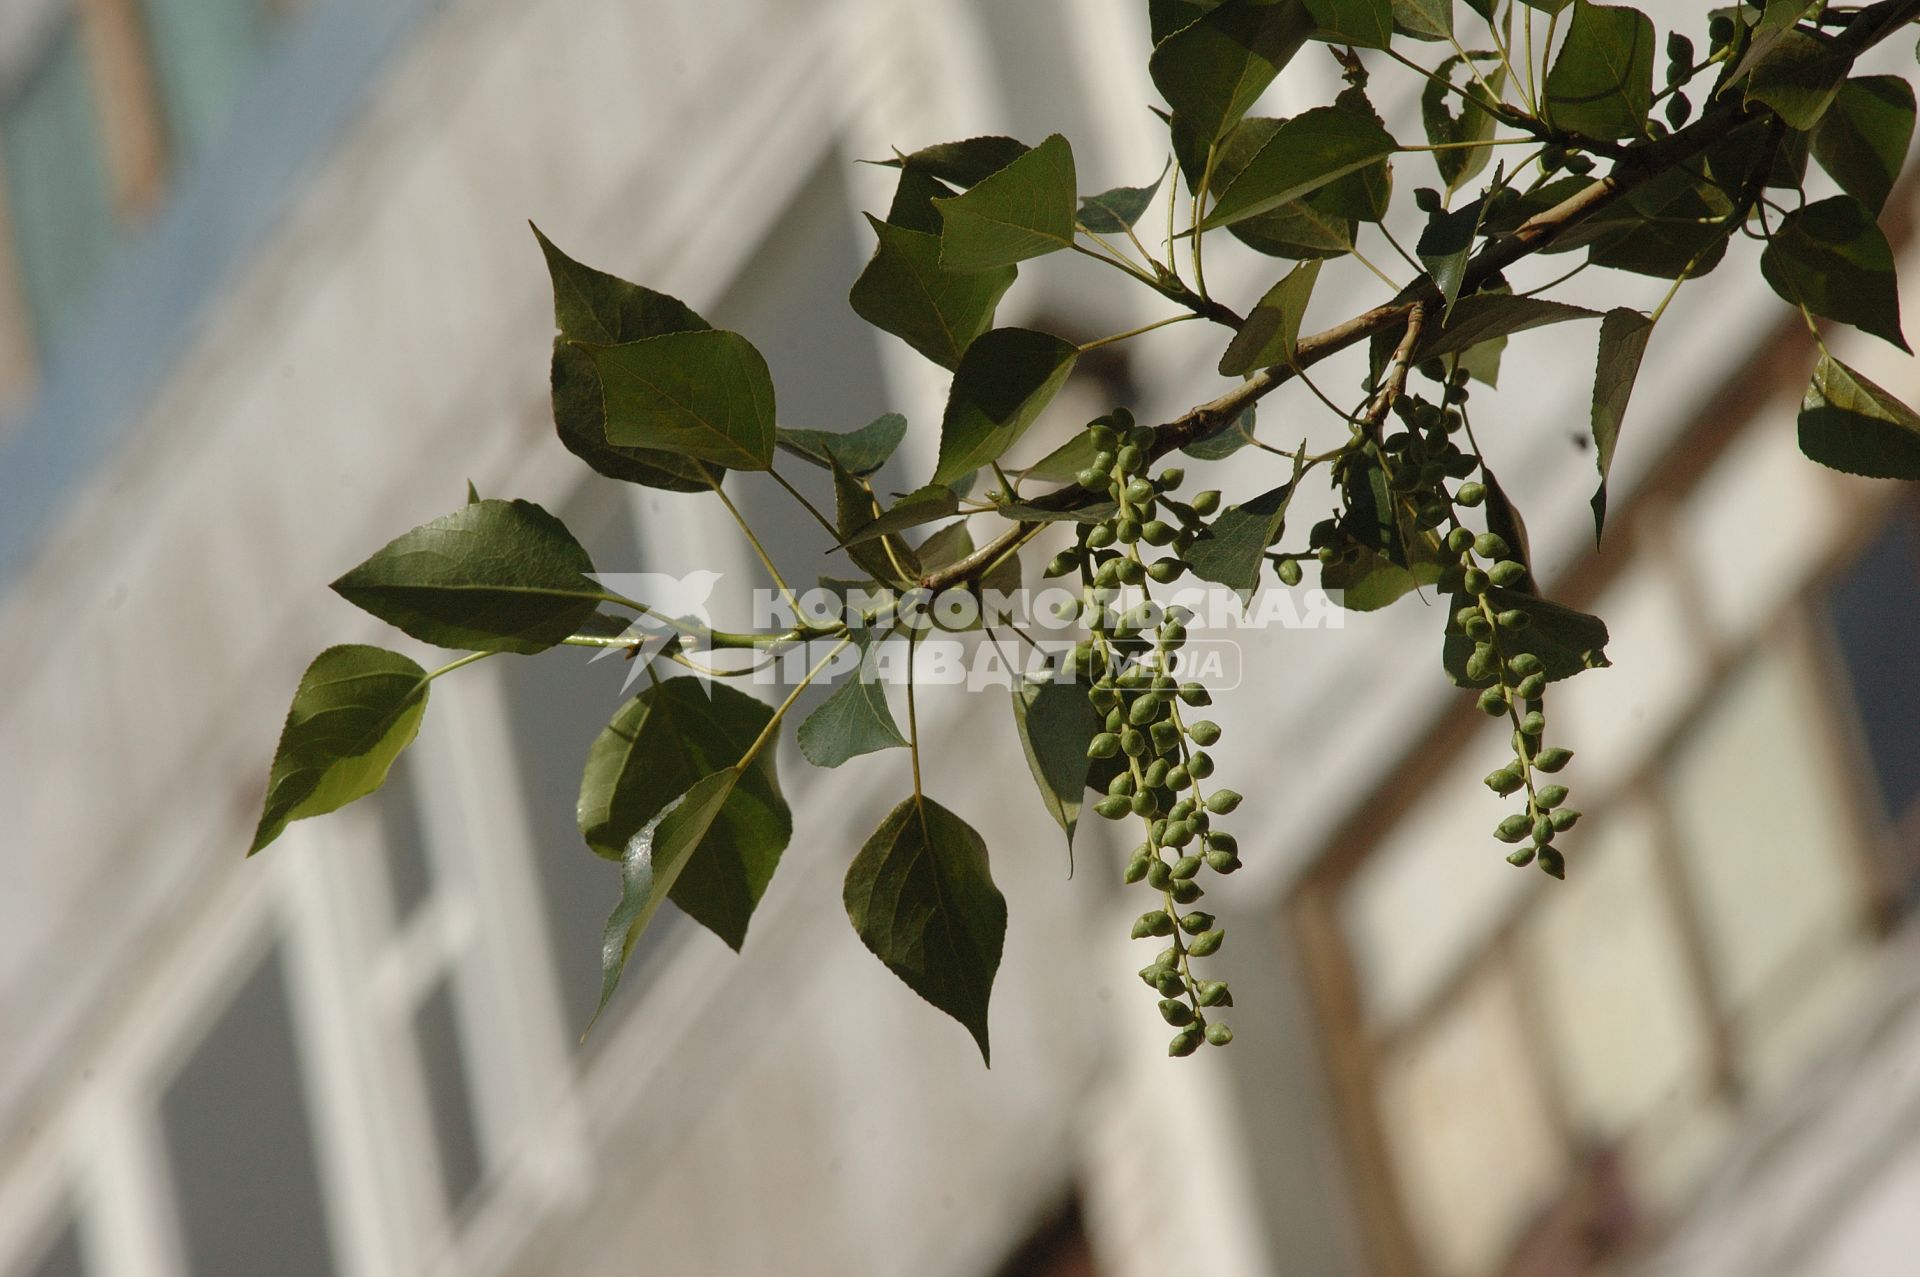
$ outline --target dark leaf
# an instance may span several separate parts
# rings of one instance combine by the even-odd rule
[[[1601,313],[1586,308],[1541,298],[1523,297],[1500,293],[1481,293],[1460,299],[1443,326],[1428,326],[1415,353],[1415,362],[1467,350],[1486,341],[1542,326],[1577,319],[1598,318]]]
[[[1854,77],[1845,82],[1811,138],[1812,155],[1843,189],[1876,215],[1883,207],[1905,161],[1915,126],[1915,95],[1911,84],[1896,75]]]
[[[1264,295],[1247,317],[1219,361],[1218,370],[1223,376],[1242,376],[1258,368],[1291,362],[1293,357],[1303,317],[1320,269],[1320,261],[1308,261],[1296,266]]]
[[[1076,200],[1074,159],[1067,139],[1056,133],[959,196],[933,201],[942,219],[939,263],[950,272],[987,271],[1072,246]]]
[[[948,185],[921,168],[909,163],[903,166],[885,219],[888,224],[907,230],[925,233],[937,237],[941,228],[941,220],[932,200],[951,197],[958,193],[954,187]]]
[[[742,335],[719,330],[666,334],[625,344],[582,346],[593,358],[603,386],[608,441],[617,445],[650,447],[737,469],[764,470],[770,465],[774,444],[775,410],[774,390],[764,358]]]
[[[1162,173],[1152,184],[1139,187],[1119,187],[1081,199],[1078,217],[1079,225],[1089,231],[1100,234],[1119,234],[1132,227],[1147,210],[1166,175],[1164,167]]]
[[[1177,117],[1183,118],[1199,139],[1202,151],[1234,126],[1314,31],[1314,20],[1300,0],[1228,0],[1159,42],[1149,61],[1150,76]]]
[[[418,664],[399,654],[373,646],[341,645],[324,650],[306,669],[284,723],[272,765],[265,803],[248,854],[255,854],[274,841],[291,821],[334,811],[380,788],[393,761],[414,738],[428,701],[428,675]]]
[[[1190,570],[1196,577],[1224,585],[1238,593],[1244,603],[1257,587],[1268,549],[1281,537],[1293,485],[1287,484],[1218,513],[1205,534],[1195,541],[1185,555]]]
[[[1523,651],[1539,656],[1549,682],[1564,679],[1587,669],[1606,667],[1609,663],[1604,651],[1609,638],[1605,624],[1597,618],[1539,597],[1495,587],[1487,595],[1498,612],[1520,607],[1531,619],[1525,630],[1501,632],[1502,653],[1509,659]],[[1454,614],[1474,601],[1470,595],[1456,594],[1449,598],[1447,627],[1442,660],[1450,679],[1460,687],[1481,688],[1491,685],[1495,677],[1470,678],[1465,668],[1476,644],[1455,621]]]
[[[1807,205],[1786,215],[1776,227],[1761,258],[1761,272],[1773,289],[1790,303],[1803,305],[1816,315],[1852,325],[1908,351],[1902,331],[1892,249],[1870,213],[1852,196],[1838,195]]]
[[[1452,0],[1391,0],[1396,30],[1420,40],[1445,40],[1452,35]]]
[[[1486,204],[1483,197],[1454,209],[1440,209],[1429,215],[1428,223],[1416,244],[1415,251],[1444,298],[1448,315],[1452,311],[1464,280],[1466,268]]]
[[[868,647],[869,637],[860,635],[861,662],[853,673],[801,723],[796,736],[802,753],[814,766],[834,768],[856,756],[908,744],[895,723]]]
[[[1450,194],[1484,170],[1491,153],[1491,147],[1460,147],[1462,143],[1485,143],[1492,137],[1497,121],[1491,110],[1504,86],[1505,66],[1498,53],[1474,51],[1464,55],[1456,54],[1441,63],[1423,89],[1421,100],[1422,118],[1428,140],[1434,145],[1460,148],[1433,151],[1434,162]],[[1454,95],[1446,89],[1458,72],[1465,72],[1463,88],[1468,100],[1462,102],[1458,116],[1453,113]],[[1467,59],[1490,64],[1480,77],[1472,75]]]
[[[1203,229],[1224,226],[1269,211],[1314,192],[1338,178],[1377,163],[1398,149],[1393,139],[1371,114],[1338,105],[1312,109],[1281,123],[1268,140],[1221,192],[1216,203],[1202,220]]]
[[[948,369],[956,367],[967,345],[992,325],[994,310],[1018,273],[1012,265],[970,272],[951,271],[942,265],[940,236],[893,226],[868,216],[879,242],[874,255],[852,287],[848,298],[853,310],[871,325],[899,337],[928,358]]]
[[[1749,56],[1750,69],[1746,78],[1746,101],[1766,104],[1794,129],[1806,131],[1815,127],[1832,104],[1850,68],[1850,60],[1838,52],[1832,38],[1798,28],[1788,28],[1758,57]]]
[[[588,555],[559,520],[534,503],[491,499],[468,505],[400,536],[332,584],[333,589],[350,602],[424,642],[455,649],[536,653],[557,644],[592,616],[604,591],[588,576],[595,569]]]
[[[950,489],[928,488],[921,503],[904,500],[884,517],[868,483],[835,462],[831,464],[836,498],[836,525],[842,537],[842,545],[855,564],[877,580],[896,586],[905,586],[919,575],[919,563],[913,551],[897,533],[907,527],[945,517],[958,508]],[[881,527],[880,518],[889,516],[893,522]],[[923,512],[926,517],[910,519],[908,515]]]
[[[1816,368],[1798,416],[1798,435],[1802,452],[1814,461],[1843,472],[1881,478],[1920,479],[1920,416],[1891,394],[1838,361],[1823,356]]]
[[[845,879],[844,900],[850,921],[866,946],[911,989],[967,1028],[990,1063],[987,1020],[991,988],[1001,958],[1006,925],[1006,904],[991,876],[985,843],[965,822],[932,800],[916,797],[905,800],[889,814],[855,857]]]
[[[1149,0],[1150,41],[1156,46],[1174,32],[1196,21],[1212,9],[1218,7],[1220,0]]]
[[[904,437],[908,424],[905,417],[897,413],[886,413],[856,431],[841,433],[816,430],[779,428],[776,433],[777,443],[791,453],[824,468],[829,468],[835,459],[853,475],[866,476],[878,471],[892,455]]]
[[[1653,321],[1635,309],[1619,308],[1607,312],[1601,323],[1591,414],[1591,428],[1600,482],[1591,500],[1597,542],[1603,529],[1607,502],[1607,481],[1622,422],[1652,329]]]
[[[1084,684],[1043,675],[1040,681],[1022,680],[1012,690],[1013,715],[1031,773],[1049,814],[1063,830],[1070,854],[1090,764],[1086,750],[1101,726],[1101,716],[1091,707]]]
[[[948,483],[999,458],[1015,443],[1049,403],[1070,375],[1079,353],[1077,345],[1050,334],[1019,328],[1000,328],[982,335],[968,348],[953,379],[943,418],[939,458],[933,482]]]
[[[1256,424],[1256,406],[1250,404],[1228,422],[1182,446],[1181,453],[1203,460],[1219,460],[1231,455],[1254,441],[1254,432]]]
[[[1626,6],[1603,6],[1584,0],[1575,0],[1566,38],[1548,73],[1543,109],[1555,127],[1603,140],[1642,136],[1651,104],[1655,49],[1653,24],[1643,13]]]
[[[1384,49],[1389,46],[1394,26],[1394,6],[1391,0],[1304,0],[1316,24],[1314,38],[1342,44]]]
[[[1003,169],[1028,152],[1030,148],[1016,139],[1004,136],[988,135],[930,146],[901,157],[879,162],[884,166],[919,170],[943,182],[962,188],[970,187]]]
[[[1083,429],[1055,449],[1028,466],[1009,471],[1019,477],[1047,483],[1064,483],[1073,481],[1080,471],[1089,467],[1098,453],[1090,432]]]

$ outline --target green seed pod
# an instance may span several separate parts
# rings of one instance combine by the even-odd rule
[[[1221,737],[1221,730],[1215,721],[1202,719],[1195,722],[1188,727],[1188,734],[1193,741],[1204,747],[1212,747]]]
[[[1235,853],[1219,850],[1210,850],[1205,853],[1205,859],[1210,869],[1222,875],[1232,874],[1241,866],[1241,862]]]
[[[1144,524],[1141,531],[1142,540],[1153,546],[1165,546],[1175,538],[1176,528],[1160,519],[1154,519]]]
[[[1191,502],[1191,508],[1197,514],[1204,517],[1212,514],[1219,508],[1221,496],[1219,490],[1205,490],[1194,495]]]
[[[1535,849],[1531,845],[1517,848],[1506,856],[1507,862],[1516,867],[1524,867],[1532,862],[1536,854]]]
[[[1558,746],[1542,750],[1533,760],[1533,765],[1536,770],[1548,773],[1555,773],[1563,769],[1573,757],[1572,751]]]
[[[1108,797],[1095,804],[1095,811],[1101,816],[1107,819],[1121,819],[1131,811],[1128,799],[1118,797]]]
[[[1086,540],[1089,547],[1096,549],[1106,548],[1115,542],[1116,536],[1113,528],[1108,524],[1103,523],[1094,525],[1088,532]]]
[[[1193,911],[1183,916],[1178,920],[1180,930],[1190,935],[1197,935],[1212,929],[1215,921],[1213,915],[1200,911]]]
[[[1172,754],[1179,748],[1180,738],[1178,730],[1171,721],[1164,719],[1153,724],[1150,730],[1154,752],[1158,755]]]
[[[1234,790],[1222,788],[1207,797],[1206,808],[1215,815],[1227,815],[1236,809],[1242,801],[1242,796]]]
[[[1169,819],[1173,821],[1184,821],[1191,817],[1195,810],[1195,804],[1191,798],[1182,798],[1175,803],[1169,814]]]
[[[1507,557],[1510,551],[1504,539],[1493,533],[1488,532],[1477,535],[1474,542],[1475,553],[1484,560],[1498,560]]]
[[[1463,586],[1467,592],[1476,595],[1484,594],[1488,588],[1490,583],[1488,573],[1477,567],[1467,567],[1463,574]]]
[[[1156,819],[1151,823],[1149,837],[1155,845],[1163,843],[1166,831],[1170,821],[1166,819]]]
[[[1476,615],[1462,625],[1464,632],[1471,638],[1477,641],[1484,641],[1490,638],[1492,634],[1492,627],[1483,615]]]
[[[1202,889],[1196,880],[1173,881],[1170,890],[1170,894],[1176,903],[1182,905],[1190,904],[1200,898],[1204,893]]]
[[[1504,796],[1511,794],[1521,788],[1524,783],[1523,777],[1509,766],[1490,772],[1482,782],[1495,793]]]
[[[1107,792],[1110,796],[1130,798],[1135,789],[1135,779],[1130,771],[1120,771],[1109,783]]]
[[[1178,971],[1169,966],[1163,966],[1153,983],[1156,991],[1166,998],[1178,998],[1186,993],[1185,981]]]
[[[1581,814],[1578,810],[1564,807],[1559,807],[1552,811],[1550,819],[1556,832],[1564,832],[1574,826],[1580,818]]]
[[[1187,682],[1178,687],[1178,696],[1183,703],[1193,708],[1211,704],[1211,697],[1206,687],[1199,682]]]
[[[1185,765],[1176,765],[1167,772],[1166,783],[1169,788],[1177,792],[1185,790],[1190,783],[1190,773]]]
[[[1119,703],[1119,694],[1114,688],[1110,678],[1103,678],[1102,682],[1094,686],[1089,692],[1089,700],[1095,709],[1103,715],[1115,709]]]
[[[1276,573],[1283,584],[1289,587],[1297,586],[1302,578],[1302,570],[1299,563],[1296,559],[1289,558],[1280,560],[1276,566]]]
[[[1175,466],[1164,469],[1156,481],[1158,486],[1163,490],[1169,491],[1178,488],[1184,481],[1185,473],[1183,468]]]
[[[1116,560],[1117,570],[1117,575],[1121,583],[1128,585],[1140,585],[1145,578],[1145,565],[1136,560],[1128,558]]]
[[[1171,881],[1171,867],[1165,861],[1156,858],[1148,865],[1147,880],[1150,886],[1157,890],[1166,890]]]
[[[1517,675],[1526,676],[1543,671],[1544,667],[1542,660],[1538,655],[1532,652],[1522,652],[1514,656],[1509,663],[1509,668]]]
[[[1545,725],[1544,715],[1538,710],[1527,713],[1522,719],[1519,726],[1520,732],[1529,737],[1538,737],[1543,733]]]
[[[1167,1023],[1175,1027],[1181,1027],[1192,1023],[1194,1016],[1192,1008],[1186,1003],[1172,999],[1164,999],[1158,1004],[1160,1012]]]
[[[1152,858],[1146,854],[1136,854],[1126,865],[1123,875],[1123,879],[1126,884],[1131,885],[1140,882],[1146,877]]]
[[[1170,623],[1162,628],[1158,640],[1159,648],[1163,651],[1174,651],[1183,646],[1187,638],[1187,631],[1185,626],[1175,623]]]
[[[1192,778],[1204,780],[1212,775],[1214,770],[1214,763],[1210,756],[1203,752],[1196,752],[1188,760],[1188,770]]]
[[[1237,840],[1232,834],[1222,831],[1209,833],[1206,840],[1209,848],[1223,852],[1229,855],[1237,854]]]
[[[1064,576],[1076,569],[1078,565],[1078,558],[1062,551],[1051,559],[1044,570],[1043,575],[1048,578],[1055,578]]]
[[[1139,540],[1140,520],[1129,515],[1123,515],[1112,522],[1117,540],[1122,544],[1131,545]],[[1127,560],[1115,560],[1116,564]],[[1116,571],[1116,581],[1118,576]]]
[[[1104,590],[1115,589],[1120,583],[1119,564],[1125,560],[1112,559],[1101,564],[1094,574],[1094,584],[1096,588]]]
[[[1539,865],[1542,870],[1557,879],[1565,879],[1565,864],[1564,857],[1557,851],[1543,846],[1539,852]]]
[[[1075,477],[1079,486],[1085,489],[1096,491],[1106,489],[1110,483],[1110,476],[1106,471],[1090,467],[1078,471]]]
[[[1140,790],[1133,795],[1130,800],[1130,809],[1132,814],[1143,817],[1150,817],[1156,813],[1158,802],[1156,795],[1150,790]]]
[[[1175,1058],[1191,1055],[1200,1045],[1203,1039],[1202,1033],[1196,1027],[1188,1027],[1176,1034],[1169,1043],[1168,1054]]]
[[[1124,719],[1124,710],[1117,706],[1108,711],[1104,719],[1106,731],[1117,733],[1125,726]]]
[[[1136,921],[1135,928],[1136,937],[1144,930],[1146,935],[1164,937],[1173,934],[1175,927],[1173,918],[1165,910],[1153,910],[1144,914]]]
[[[1157,494],[1152,484],[1145,479],[1136,477],[1128,481],[1123,491],[1125,498],[1136,507],[1147,508]]]
[[[1169,821],[1163,842],[1169,847],[1182,848],[1192,841],[1196,831],[1189,821],[1181,820]],[[1181,876],[1176,865],[1176,878]]]
[[[1130,474],[1138,470],[1144,458],[1141,446],[1129,442],[1120,449],[1116,461],[1118,467],[1123,473]]]
[[[1503,587],[1514,586],[1524,578],[1527,572],[1525,565],[1515,560],[1507,559],[1496,563],[1487,573],[1495,585]]]
[[[1552,842],[1555,832],[1551,822],[1550,816],[1544,814],[1535,819],[1532,826],[1532,834],[1535,843],[1543,847]]]
[[[1186,564],[1178,558],[1162,558],[1148,565],[1147,574],[1152,581],[1161,584],[1169,584],[1179,579],[1186,570]]]
[[[1113,732],[1102,732],[1095,736],[1090,743],[1087,750],[1088,757],[1094,759],[1112,758],[1119,750],[1121,741]]]
[[[1482,642],[1477,645],[1465,662],[1465,672],[1469,680],[1476,682],[1492,678],[1496,672],[1497,662],[1497,654],[1490,644]]]
[[[1481,610],[1477,604],[1467,604],[1459,608],[1454,615],[1454,623],[1464,629],[1471,621],[1482,616]]]
[[[1199,984],[1195,994],[1200,1006],[1208,1007],[1231,1005],[1231,997],[1227,982],[1223,981],[1210,981]]]
[[[1536,796],[1537,803],[1541,808],[1552,809],[1560,806],[1566,799],[1569,792],[1565,785],[1553,784],[1544,787],[1537,791]]]
[[[1461,484],[1455,494],[1454,499],[1457,504],[1466,507],[1478,507],[1486,498],[1486,488],[1482,484],[1475,482]]]
[[[1098,422],[1090,424],[1088,431],[1091,443],[1097,451],[1110,452],[1119,446],[1118,436],[1111,426]]]
[[[1139,757],[1146,753],[1147,747],[1147,740],[1137,729],[1128,728],[1120,734],[1121,748],[1130,757]]]
[[[1182,881],[1194,878],[1197,874],[1201,865],[1201,857],[1194,855],[1183,856],[1172,868],[1172,875],[1175,880]]]
[[[1206,1041],[1210,1044],[1217,1047],[1223,1047],[1229,1044],[1233,1038],[1233,1033],[1230,1027],[1223,1023],[1211,1023],[1204,1030]]]
[[[1464,554],[1471,549],[1474,539],[1474,534],[1468,529],[1464,527],[1455,527],[1448,535],[1446,542],[1447,548],[1455,554]]]
[[[1478,708],[1490,717],[1495,717],[1507,712],[1507,702],[1503,691],[1497,687],[1491,687],[1483,690],[1477,701]]]
[[[1211,956],[1220,949],[1224,941],[1224,930],[1207,930],[1192,939],[1187,949],[1192,957],[1201,958]]]
[[[1166,785],[1169,766],[1165,760],[1156,759],[1148,765],[1143,777],[1146,787],[1158,789]]]
[[[1500,841],[1508,843],[1516,843],[1526,836],[1530,827],[1528,819],[1524,814],[1517,813],[1504,818],[1496,828],[1494,836]]]
[[[1153,934],[1148,920],[1154,915],[1148,914],[1136,919],[1131,931],[1131,939],[1150,938]]]
[[[1524,610],[1517,608],[1501,611],[1496,618],[1498,626],[1503,630],[1516,631],[1524,630],[1530,624],[1530,618]]]
[[[1128,720],[1133,726],[1144,727],[1156,720],[1160,715],[1164,705],[1156,694],[1148,692],[1135,699],[1128,712]]]
[[[1515,690],[1517,697],[1523,701],[1536,699],[1543,695],[1547,685],[1547,681],[1544,673],[1536,673],[1527,676],[1519,683]]]

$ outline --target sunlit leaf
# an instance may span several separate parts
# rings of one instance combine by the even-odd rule
[[[1920,417],[1893,395],[1838,361],[1823,356],[1817,365],[1799,413],[1798,434],[1802,452],[1811,459],[1836,470],[1871,477],[1920,480]]]

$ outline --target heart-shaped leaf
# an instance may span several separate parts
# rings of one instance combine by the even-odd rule
[[[1175,114],[1185,120],[1200,140],[1202,151],[1234,126],[1314,32],[1315,21],[1301,0],[1226,0],[1191,23],[1171,33],[1158,43],[1149,61],[1150,76]]]
[[[942,220],[939,265],[952,272],[975,272],[995,269],[1071,246],[1075,232],[1075,167],[1070,145],[1062,135],[1054,134],[998,171],[981,180],[962,195],[932,201]]]
[[[331,585],[345,599],[424,642],[455,649],[536,653],[559,643],[593,616],[604,590],[588,577],[595,570],[589,555],[560,521],[539,506],[526,501],[489,499],[465,506],[402,535]]]
[[[265,803],[248,854],[255,854],[274,841],[291,821],[330,812],[377,790],[383,784],[393,761],[414,738],[427,704],[429,675],[416,663],[400,654],[372,646],[343,644],[323,651],[305,670],[283,727],[272,766]]]
[[[886,413],[857,430],[843,433],[806,429],[777,429],[776,438],[778,446],[823,468],[830,468],[835,460],[851,474],[864,477],[878,471],[891,456],[903,439],[908,425],[906,418],[898,413]]]
[[[1524,651],[1539,657],[1548,681],[1558,681],[1588,669],[1607,667],[1610,663],[1604,652],[1610,636],[1604,623],[1598,618],[1535,596],[1495,587],[1488,596],[1495,610],[1523,609],[1530,621],[1524,630],[1502,632],[1502,651],[1508,659]],[[1443,664],[1451,680],[1460,687],[1481,688],[1492,685],[1494,675],[1476,678],[1467,673],[1467,663],[1477,643],[1457,624],[1456,613],[1474,601],[1469,595],[1455,594],[1449,597],[1447,628],[1443,648]]]
[[[1597,541],[1603,530],[1607,499],[1607,481],[1622,421],[1654,323],[1645,314],[1627,307],[1608,311],[1601,322],[1591,414],[1591,428],[1600,482],[1591,500]]]
[[[1165,167],[1154,183],[1138,187],[1118,187],[1081,200],[1078,218],[1079,225],[1089,231],[1100,234],[1119,234],[1131,228],[1147,210],[1166,175]]]
[[[1902,334],[1893,253],[1871,214],[1851,195],[1837,195],[1805,206],[1786,215],[1776,227],[1761,258],[1761,272],[1773,289],[1791,304],[1803,305],[1812,313],[1860,328],[1906,351],[1910,350]]]
[[[1080,351],[1076,345],[1050,334],[1019,328],[1000,328],[982,335],[968,348],[954,377],[942,423],[940,453],[933,482],[947,484],[1002,457],[1041,413],[1068,378]]]
[[[1397,150],[1397,144],[1370,112],[1336,104],[1312,109],[1281,123],[1264,145],[1222,190],[1216,203],[1201,221],[1204,229],[1227,226],[1307,196],[1343,176],[1377,163]]]
[[[580,347],[592,357],[603,386],[607,440],[615,445],[649,447],[736,469],[764,470],[770,465],[774,445],[775,403],[773,384],[763,357],[744,337],[721,329],[666,334],[619,345],[584,344]]]
[[[1216,516],[1206,533],[1194,542],[1185,555],[1189,568],[1196,577],[1224,585],[1238,593],[1244,603],[1257,587],[1267,551],[1281,535],[1293,485],[1287,484],[1240,504],[1229,507]]]
[[[1827,356],[1817,365],[1799,413],[1798,433],[1801,449],[1810,459],[1839,471],[1878,478],[1920,479],[1920,417],[1894,396],[1850,368]]]
[[[991,326],[994,310],[1018,273],[1012,264],[974,271],[955,271],[941,264],[941,236],[890,225],[868,216],[878,239],[876,252],[851,289],[848,300],[856,313],[870,324],[899,337],[925,356],[946,368],[955,368],[968,345]]]
[[[892,716],[868,646],[872,636],[860,631],[857,640],[862,657],[853,675],[844,681],[801,723],[796,737],[803,755],[815,766],[833,768],[859,755],[908,744]]]
[[[1089,770],[1088,746],[1101,727],[1101,718],[1089,702],[1086,685],[1052,677],[1050,671],[1034,679],[1023,679],[1012,688],[1013,715],[1031,773],[1047,810],[1065,835],[1070,855]]]
[[[1543,110],[1556,128],[1601,139],[1638,137],[1643,134],[1651,105],[1655,49],[1653,24],[1646,15],[1630,7],[1597,5],[1587,0],[1575,0],[1567,35],[1547,75]]]
[[[967,823],[932,800],[914,796],[897,805],[857,853],[845,877],[844,902],[853,927],[867,947],[912,990],[966,1027],[989,1064],[988,1011],[991,989],[1002,954],[1007,914],[1004,898],[992,880],[985,843]]]
[[[1243,376],[1258,368],[1288,363],[1292,360],[1305,310],[1318,277],[1321,261],[1301,262],[1262,296],[1220,358],[1218,369],[1222,376]]]
[[[1916,110],[1914,89],[1904,78],[1890,75],[1854,77],[1845,82],[1811,138],[1812,155],[1843,189],[1876,214],[1882,209],[1904,163],[1914,131]]]

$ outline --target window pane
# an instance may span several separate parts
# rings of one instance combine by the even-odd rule
[[[57,339],[69,327],[111,255],[117,237],[100,129],[82,45],[70,21],[51,42],[41,61],[12,98],[0,106],[0,148],[4,153],[9,211],[26,300],[37,330],[47,339]]]
[[[1882,535],[1834,585],[1829,601],[1829,619],[1848,674],[1869,759],[1889,820],[1898,822],[1920,798],[1920,676],[1920,534],[1908,509],[1900,508]],[[1906,867],[1905,877],[1913,877],[1913,866]]]
[[[448,1210],[455,1213],[484,1176],[464,1052],[456,1021],[456,1006],[450,979],[443,979],[416,1011],[414,1023]]]
[[[272,1273],[279,1277],[325,1277],[335,1271],[308,1117],[307,1102],[280,961],[275,953],[264,959],[163,1093],[160,1111],[190,1270],[196,1273]]]
[[[181,154],[192,155],[212,141],[227,122],[236,96],[244,84],[267,30],[268,18],[263,0],[145,0],[149,37],[175,146]]]
[[[393,917],[396,923],[405,921],[428,894],[432,885],[432,870],[419,810],[413,770],[406,755],[402,755],[390,771],[388,781],[374,797],[378,807],[385,848]]]
[[[1417,1241],[1439,1277],[1475,1277],[1493,1271],[1536,1214],[1559,1193],[1565,1171],[1565,1157],[1549,1120],[1547,1106],[1529,1061],[1512,982],[1504,972],[1493,971],[1476,980],[1413,1039],[1382,1062],[1381,1124],[1390,1148],[1403,1201]]]
[[[1735,1011],[1746,1008],[1778,981],[1810,975],[1796,969],[1852,925],[1861,886],[1849,850],[1852,814],[1843,803],[1833,762],[1821,748],[1822,730],[1812,686],[1802,680],[1791,655],[1776,649],[1753,660],[1730,680],[1682,746],[1670,770],[1671,796],[1684,868],[1695,893],[1716,983]]]

